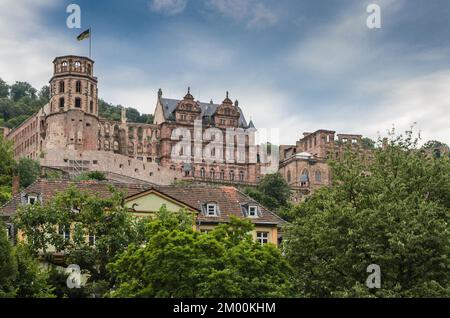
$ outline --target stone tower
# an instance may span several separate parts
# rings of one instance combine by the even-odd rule
[[[76,56],[62,56],[54,59],[54,72],[50,82],[51,100],[45,120],[45,136],[44,140],[46,149],[51,149],[60,148],[74,150],[98,150],[98,130],[99,128],[97,78],[93,76],[93,69],[94,61],[86,57]]]

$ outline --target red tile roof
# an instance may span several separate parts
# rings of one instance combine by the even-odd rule
[[[227,222],[233,216],[240,218],[244,217],[241,205],[250,203],[259,206],[260,212],[260,217],[249,219],[256,224],[274,224],[278,225],[285,222],[281,218],[235,188],[230,186],[203,186],[199,185],[177,186],[157,186],[137,184],[115,183],[104,181],[79,181],[38,179],[37,181],[25,189],[22,193],[35,193],[40,195],[43,205],[59,192],[62,192],[72,185],[74,185],[81,190],[85,190],[102,198],[110,196],[109,187],[111,185],[125,194],[125,197],[131,197],[148,190],[153,189],[173,199],[191,207],[199,212],[197,219],[198,221],[208,223],[214,223]],[[21,203],[21,194],[19,193],[9,202],[0,208],[0,217],[8,218],[14,215],[18,207]],[[220,213],[216,217],[206,216],[202,213],[202,206],[208,203],[217,203]]]

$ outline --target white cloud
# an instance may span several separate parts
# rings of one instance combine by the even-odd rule
[[[149,4],[150,7],[152,11],[163,13],[169,15],[175,15],[180,13],[183,12],[186,7],[187,3],[187,0],[152,0]]]
[[[262,28],[273,25],[278,21],[278,17],[274,12],[267,8],[263,5],[263,4],[259,3],[255,6],[253,13],[249,22],[248,23],[248,27],[257,29]]]
[[[247,28],[252,29],[262,29],[273,25],[278,22],[279,16],[277,13],[262,3],[255,0],[206,0],[206,4],[209,9],[238,23],[245,23]]]
[[[1,0],[0,5],[0,76],[9,83],[16,81],[28,81],[34,86],[38,88],[46,84],[51,76],[52,68],[51,63],[53,58],[58,55],[74,53],[74,47],[66,36],[62,36],[58,30],[46,28],[45,17],[40,13],[44,10],[50,10],[58,5],[58,1],[54,0],[47,1],[41,0],[36,1],[28,0],[19,1],[11,0]],[[66,14],[64,6],[61,6],[61,15]]]

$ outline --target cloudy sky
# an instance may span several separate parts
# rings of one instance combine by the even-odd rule
[[[53,58],[58,55],[75,54],[88,55],[88,41],[76,42],[76,35],[91,25],[93,32],[92,49],[100,96],[110,102],[134,107],[145,113],[152,113],[156,103],[156,91],[161,87],[165,97],[182,98],[189,85],[195,98],[204,101],[222,102],[228,89],[231,99],[238,99],[248,119],[252,119],[257,127],[280,128],[282,143],[294,143],[305,130],[329,129],[344,133],[360,133],[375,139],[393,126],[402,131],[415,123],[424,140],[435,139],[450,143],[450,2],[446,0],[307,0],[136,0],[130,1],[108,0],[0,0],[0,77],[10,83],[18,80],[27,81],[38,87],[46,84],[51,76]],[[381,7],[382,29],[368,29],[366,7],[373,2]],[[80,4],[82,29],[68,29],[66,7],[71,3]]]

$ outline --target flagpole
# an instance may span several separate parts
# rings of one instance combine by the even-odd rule
[[[89,57],[91,60],[91,40],[92,36],[91,27],[89,27]]]

